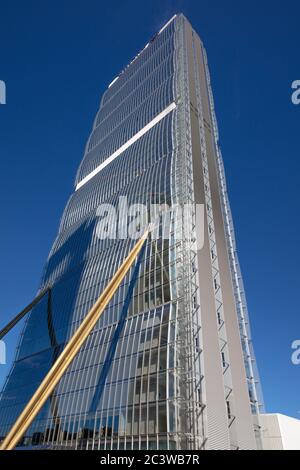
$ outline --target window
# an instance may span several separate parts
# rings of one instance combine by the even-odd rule
[[[224,368],[225,368],[227,364],[226,365],[225,354],[222,350],[221,354],[222,360],[222,364]]]
[[[167,398],[166,397],[166,374],[164,373],[159,375],[159,385],[158,396],[159,400]]]
[[[155,374],[154,376],[150,376],[149,391],[149,401],[154,401],[156,400],[157,388],[157,378]]]
[[[159,405],[158,412],[158,416],[159,414],[158,420],[159,424],[158,425],[159,429],[158,432],[160,433],[167,432],[167,416],[166,409],[166,405],[165,403],[161,405]]]
[[[231,413],[230,402],[228,401],[226,401],[227,411],[228,419],[231,419]]]
[[[153,434],[157,432],[157,428],[156,409],[156,405],[149,405],[149,409],[148,424],[148,432],[149,434]]]

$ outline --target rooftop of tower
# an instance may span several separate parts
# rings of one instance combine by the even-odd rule
[[[122,70],[112,81],[108,86],[109,89],[118,79],[119,79],[129,66],[133,64],[135,61],[141,54],[149,45],[152,41],[153,42],[156,37],[180,14],[174,14],[161,28],[158,32],[154,34],[154,35],[150,40],[138,53],[126,66],[126,67],[122,69]]]

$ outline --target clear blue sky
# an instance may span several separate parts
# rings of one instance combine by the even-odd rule
[[[204,0],[98,1],[94,0],[10,1],[0,0],[0,78],[7,84],[7,104],[0,107],[0,209],[1,213],[0,274],[0,325],[4,324],[34,297],[38,286],[42,268],[55,235],[63,208],[73,188],[73,182],[102,92],[116,75],[174,13],[182,11],[189,19],[204,41],[208,54],[222,147],[242,269],[247,293],[254,342],[262,383],[267,411],[284,413],[300,418],[300,367],[291,363],[291,342],[300,338],[299,229],[300,107],[291,103],[291,82],[300,78],[300,2],[288,0],[258,1]],[[8,366],[0,366],[0,384],[4,380],[13,359],[17,338],[16,332],[7,336]]]

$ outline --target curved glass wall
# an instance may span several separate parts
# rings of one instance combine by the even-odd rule
[[[170,268],[172,248],[168,239],[154,241],[149,240],[139,267],[130,304],[125,303],[128,287],[133,280],[133,267],[99,321],[97,326],[21,442],[21,446],[47,446],[81,448],[174,448],[176,444],[169,434],[176,432],[175,377],[176,280],[170,282]],[[97,175],[72,194],[63,214],[59,230],[44,270],[41,287],[51,286],[51,297],[46,296],[31,312],[21,339],[17,356],[1,398],[0,409],[0,436],[5,435],[71,336],[134,244],[134,240],[102,240],[97,237],[97,207],[104,202],[118,206],[119,197],[126,195],[128,203],[156,204],[171,203],[171,171],[174,148],[174,132],[175,120],[174,111],[168,114]],[[104,94],[77,176],[76,183],[80,181],[174,101],[175,23],[158,35]],[[117,327],[125,312],[126,317],[121,329]]]

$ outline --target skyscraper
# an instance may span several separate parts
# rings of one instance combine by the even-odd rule
[[[5,435],[90,308],[98,297],[135,242],[127,233],[127,228],[136,208],[135,204],[144,204],[149,212],[152,203],[172,207],[190,205],[191,211],[173,212],[167,227],[160,225],[160,234],[167,229],[168,237],[149,238],[142,253],[102,316],[92,334],[27,432],[20,445],[58,448],[95,449],[256,449],[259,435],[256,417],[260,407],[246,304],[235,244],[206,57],[203,45],[185,17],[179,14],[169,21],[108,87],[102,98],[76,179],[74,190],[63,213],[58,233],[45,266],[40,288],[46,294],[32,310],[23,330],[13,366],[3,390],[0,405],[0,437]],[[119,209],[118,236],[99,236],[99,220],[106,219],[112,206]],[[204,228],[196,220],[196,204],[204,206]],[[204,243],[199,243],[204,229]]]

